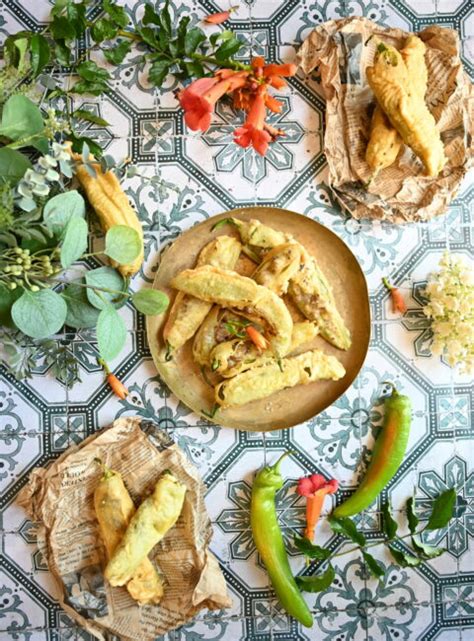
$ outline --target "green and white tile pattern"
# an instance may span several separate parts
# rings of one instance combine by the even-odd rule
[[[187,130],[173,93],[177,85],[170,80],[161,92],[146,86],[138,66],[125,63],[114,72],[113,92],[105,98],[77,100],[112,124],[108,127],[86,126],[116,158],[131,156],[142,174],[125,185],[145,228],[146,263],[132,285],[136,288],[153,281],[160,249],[190,226],[224,210],[242,205],[271,204],[299,211],[323,223],[344,239],[358,258],[368,279],[374,323],[370,352],[364,368],[351,389],[327,411],[293,430],[263,434],[242,433],[208,424],[179,403],[157,378],[147,345],[144,319],[131,308],[124,309],[129,329],[128,346],[112,366],[132,392],[124,402],[111,395],[96,364],[95,337],[88,332],[61,337],[80,359],[82,381],[69,390],[39,364],[33,379],[20,383],[0,367],[0,482],[2,489],[2,565],[0,571],[0,640],[36,641],[91,640],[56,604],[56,589],[36,545],[35,526],[14,503],[33,466],[43,465],[118,416],[138,414],[158,422],[175,439],[200,470],[208,489],[208,508],[215,526],[212,548],[223,568],[234,603],[229,611],[200,614],[196,620],[165,636],[162,641],[283,641],[296,640],[353,641],[467,641],[474,638],[474,448],[472,383],[430,354],[430,328],[421,311],[424,282],[445,249],[469,254],[473,248],[472,180],[464,183],[448,214],[428,224],[397,227],[381,222],[357,221],[340,212],[325,181],[326,172],[322,146],[324,104],[317,76],[291,78],[289,91],[281,96],[284,107],[274,122],[288,134],[263,158],[233,145],[231,133],[242,116],[219,104],[211,129],[201,136]],[[304,523],[304,505],[294,492],[294,480],[312,470],[340,479],[343,491],[355,487],[359,461],[369,455],[381,416],[377,401],[388,378],[413,399],[414,421],[406,459],[385,493],[398,511],[415,488],[422,518],[436,495],[447,487],[455,487],[459,495],[455,519],[430,542],[448,547],[448,553],[416,569],[399,569],[385,556],[378,557],[388,570],[381,583],[371,578],[358,557],[349,555],[336,559],[337,580],[327,592],[308,596],[316,621],[313,630],[302,629],[280,609],[253,545],[249,529],[249,495],[254,471],[286,449],[296,451],[284,468],[288,479],[278,496],[278,510],[295,571],[305,563],[292,547],[290,534]],[[472,75],[474,59],[474,14],[471,0],[242,0],[231,24],[247,45],[243,55],[264,55],[274,60],[292,60],[296,48],[315,24],[350,15],[362,15],[389,25],[416,31],[434,22],[460,31],[465,70]],[[4,0],[0,4],[0,34],[4,35],[22,29],[40,29],[52,5],[45,0]],[[228,0],[173,0],[175,16],[187,11],[197,23],[204,15],[228,8]],[[380,279],[385,274],[404,290],[409,309],[401,321],[392,315]],[[379,501],[360,520],[368,538],[375,539],[379,526]],[[341,552],[346,544],[332,534],[324,518],[319,542]],[[141,0],[126,0],[131,18],[141,10]]]

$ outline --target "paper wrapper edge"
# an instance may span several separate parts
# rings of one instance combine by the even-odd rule
[[[189,620],[202,608],[217,609],[230,607],[231,603],[223,575],[216,559],[208,549],[212,528],[204,503],[205,488],[195,467],[175,443],[153,423],[137,417],[117,419],[112,426],[89,437],[78,445],[70,448],[46,468],[35,468],[31,473],[29,481],[17,496],[17,504],[25,509],[32,520],[39,521],[38,540],[58,587],[58,601],[71,618],[97,638],[103,641],[112,634],[125,641],[150,641]],[[169,468],[188,489],[182,514],[175,526],[151,554],[165,582],[165,595],[160,605],[139,607],[124,588],[111,588],[103,579],[105,552],[100,540],[92,502],[93,493],[101,472],[94,460],[98,457],[122,474],[134,502],[150,492],[162,472]]]

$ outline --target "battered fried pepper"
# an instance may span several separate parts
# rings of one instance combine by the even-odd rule
[[[215,346],[210,355],[212,370],[226,378],[232,377],[247,370],[276,360],[271,350],[260,351],[252,341],[238,338],[225,341]],[[304,344],[312,340],[318,333],[318,328],[316,324],[308,321],[294,323],[290,350],[290,354],[294,352]]]
[[[401,138],[396,130],[391,124],[387,117],[383,112],[377,103],[371,120],[370,132],[370,136],[366,151],[366,160],[368,164],[374,172],[372,178],[383,169],[390,166],[396,159],[403,143]]]
[[[102,540],[105,546],[108,559],[112,557],[125,532],[130,521],[135,512],[135,507],[119,473],[103,466],[103,475],[94,493],[94,505]],[[141,604],[155,604],[159,603],[163,594],[163,585],[155,568],[148,558],[144,558],[138,566],[127,584],[127,589],[131,596]]]
[[[318,325],[321,336],[338,348],[345,350],[349,348],[351,344],[350,334],[336,306],[332,290],[325,276],[314,258],[305,251],[302,246],[303,258],[303,263],[298,273],[290,280],[289,293],[293,300],[304,316]]]
[[[123,537],[114,552],[105,570],[105,576],[112,586],[121,586],[127,583],[134,575],[151,550],[166,534],[175,524],[182,510],[186,489],[170,472],[165,472],[158,481],[152,495],[144,500],[132,517]]]
[[[284,302],[273,292],[257,284],[251,279],[231,271],[208,266],[204,266],[191,270],[185,270],[173,278],[171,282],[172,287],[208,302],[243,311],[243,313],[255,314],[268,324],[273,333],[270,342],[274,354],[278,357],[284,356],[290,348],[293,323],[291,316]]]
[[[211,304],[191,296],[178,292],[171,309],[163,331],[163,337],[167,344],[169,353],[180,348],[190,338],[194,335],[209,312]],[[227,236],[219,236],[204,247],[199,256],[196,266],[210,265],[227,269],[233,269],[240,255],[241,245],[235,238]]]
[[[420,81],[415,76],[411,80],[408,67],[400,52],[393,47],[380,42],[377,49],[373,66],[367,68],[367,80],[380,106],[403,140],[422,161],[425,166],[427,175],[434,177],[438,175],[446,162],[443,144],[434,119],[426,105],[420,91],[415,89],[416,84],[423,81],[424,74],[420,71]],[[409,44],[409,57],[413,56],[413,62],[408,64],[414,75],[417,68],[416,62],[421,52],[421,46],[412,40]]]
[[[301,251],[299,245],[295,243],[286,243],[275,247],[267,253],[262,262],[252,275],[252,277],[257,283],[270,289],[280,296],[287,292],[289,281],[297,272],[299,268],[301,259]]]
[[[215,389],[215,402],[224,407],[228,407],[241,405],[257,399],[265,398],[280,390],[324,379],[337,380],[345,376],[345,370],[342,364],[333,356],[327,355],[319,350],[313,350],[299,355],[283,359],[279,364],[274,360],[237,375],[218,384]]]
[[[400,136],[378,104],[376,104],[371,122],[370,136],[366,152],[366,161],[374,171],[373,178],[381,170],[391,165],[395,160],[403,143]],[[424,99],[427,87],[428,74],[424,56],[426,48],[423,42],[416,36],[410,36],[407,40],[404,47],[400,52],[406,66],[410,83],[414,92],[418,94]]]

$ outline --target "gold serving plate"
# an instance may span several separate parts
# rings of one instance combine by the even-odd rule
[[[245,207],[214,216],[183,233],[163,251],[153,287],[166,292],[173,299],[176,292],[168,286],[172,278],[182,270],[194,267],[200,250],[215,237],[223,234],[239,236],[237,230],[231,225],[223,226],[213,232],[212,227],[221,219],[231,217],[247,220],[254,217],[265,224],[292,235],[317,259],[333,289],[339,310],[352,335],[352,347],[346,352],[334,347],[318,336],[304,350],[318,348],[337,357],[346,368],[346,375],[338,381],[319,381],[306,385],[283,390],[269,397],[236,407],[219,410],[213,420],[216,424],[248,431],[268,431],[292,427],[310,419],[334,403],[350,386],[363,365],[368,349],[370,337],[370,309],[367,285],[362,270],[353,254],[341,239],[330,230],[310,218],[287,210],[270,207]],[[148,343],[157,369],[162,379],[180,400],[198,414],[209,420],[204,412],[209,412],[214,404],[214,390],[203,378],[192,356],[192,339],[169,362],[165,358],[166,348],[162,334],[167,312],[160,316],[147,316]],[[248,275],[250,265],[240,259],[236,270]],[[296,312],[290,308],[296,319]]]

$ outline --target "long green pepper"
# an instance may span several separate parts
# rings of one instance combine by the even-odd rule
[[[282,459],[287,456],[287,452],[272,466],[265,467],[257,474],[253,484],[252,490],[250,516],[253,540],[266,568],[277,596],[286,611],[306,627],[311,627],[313,623],[312,615],[294,579],[285,548],[284,542],[278,522],[275,504],[275,494],[283,486],[283,480],[279,469]]]
[[[411,401],[407,396],[399,394],[392,383],[392,394],[386,398],[384,405],[384,423],[380,434],[377,438],[374,447],[372,457],[363,480],[354,493],[345,501],[335,509],[331,516],[338,518],[349,517],[358,513],[367,508],[377,497],[397,472],[402,462],[406,449],[410,432],[411,418]]]

